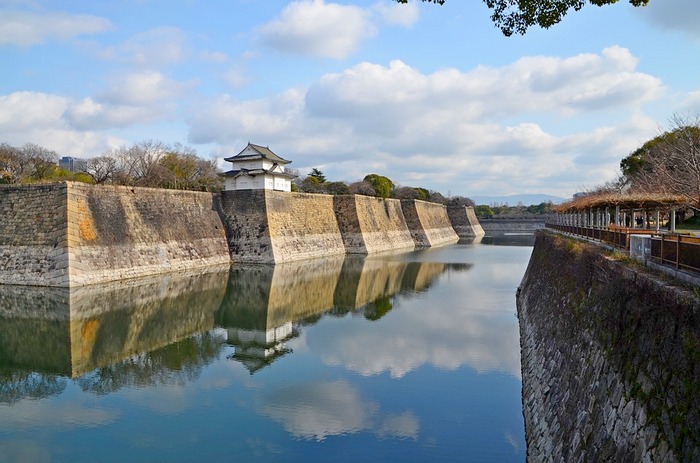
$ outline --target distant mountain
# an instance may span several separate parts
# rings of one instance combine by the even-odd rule
[[[478,205],[503,205],[516,206],[520,203],[525,206],[536,205],[550,201],[554,204],[559,204],[568,200],[560,197],[544,194],[512,194],[514,195],[498,196],[468,196]]]

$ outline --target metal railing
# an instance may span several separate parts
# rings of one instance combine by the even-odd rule
[[[617,248],[629,250],[630,246],[630,235],[653,235],[659,232],[654,229],[646,229],[611,226],[604,228],[576,226],[547,223],[545,227],[556,230],[576,235],[590,239],[607,243]]]
[[[630,235],[649,235],[651,242],[649,259],[660,264],[694,272],[700,272],[700,237],[676,233],[666,233],[653,229],[645,229],[611,226],[607,228],[602,228],[574,226],[547,223],[546,227],[555,230],[606,243],[620,249],[630,250]]]
[[[651,244],[651,252],[650,259],[663,265],[672,265],[677,269],[689,270],[695,272],[700,272],[700,238],[692,236],[675,234],[660,234],[652,237]]]

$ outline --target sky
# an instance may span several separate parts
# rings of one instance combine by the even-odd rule
[[[356,182],[371,172],[389,177],[396,185],[427,188],[449,196],[504,195],[534,193],[566,197],[616,178],[621,158],[670,127],[674,115],[695,118],[700,112],[700,0],[652,0],[647,8],[634,8],[624,0],[610,7],[585,6],[548,30],[532,28],[523,36],[506,37],[491,23],[489,10],[481,0],[447,0],[443,6],[413,1],[404,6],[387,0],[166,0],[114,0],[107,2],[72,0],[0,0],[0,141],[17,147],[32,142],[66,156],[89,158],[146,140],[185,144],[226,169],[222,158],[239,153],[249,142],[269,147],[303,175],[319,168],[330,181]]]

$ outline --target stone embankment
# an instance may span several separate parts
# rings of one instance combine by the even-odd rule
[[[210,193],[115,186],[96,186],[70,182],[57,184],[18,186],[0,186],[0,284],[15,284],[70,287],[232,262],[277,263],[347,254],[369,254],[441,245],[457,242],[459,236],[478,236],[481,230],[470,208],[451,212],[443,205],[421,201],[384,199],[360,196],[337,196],[257,190]],[[451,225],[451,216],[458,217],[459,225]]]
[[[518,293],[517,302],[521,334],[521,356],[523,383],[523,405],[529,461],[612,461],[649,462],[700,461],[700,305],[696,294],[629,262],[615,260],[595,246],[545,232],[538,232],[531,260]]]
[[[406,223],[417,248],[424,248],[428,247],[454,243],[458,241],[459,237],[453,228],[447,214],[447,209],[444,205],[416,200],[401,200],[401,205]]]
[[[357,195],[347,196],[334,196],[334,208],[347,253],[352,254],[368,254],[404,250],[411,250],[415,248],[415,244],[405,221],[400,200],[371,197]]]
[[[548,215],[541,215],[543,216],[531,217],[509,218],[502,218],[480,219],[479,222],[484,231],[490,235],[510,233],[533,233],[538,230],[544,229],[546,222],[552,218]]]
[[[472,238],[484,236],[485,232],[476,216],[473,207],[452,206],[448,206],[447,209],[448,216],[454,230],[459,238]]]

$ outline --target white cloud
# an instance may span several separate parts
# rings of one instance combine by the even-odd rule
[[[419,18],[419,9],[417,3],[400,4],[396,2],[386,3],[388,2],[382,2],[374,5],[372,9],[378,13],[385,23],[399,25],[405,27],[411,27]]]
[[[111,22],[106,19],[90,15],[75,15],[64,13],[53,13],[41,14],[23,11],[0,11],[0,45],[11,44],[26,47],[41,44],[50,40],[68,40],[79,36],[100,33],[112,28]]]
[[[427,74],[396,59],[387,66],[364,62],[343,71],[323,76],[306,90],[294,89],[262,99],[245,101],[224,96],[202,107],[191,120],[190,141],[197,143],[235,144],[250,139],[285,148],[287,157],[295,161],[295,167],[327,165],[326,174],[334,178],[353,181],[372,171],[390,171],[395,182],[415,186],[425,186],[446,193],[470,194],[511,188],[510,184],[550,186],[550,194],[571,195],[571,181],[593,184],[612,178],[621,158],[654,133],[646,122],[636,116],[644,104],[663,96],[665,89],[658,77],[636,71],[637,59],[625,48],[610,47],[597,54],[582,54],[567,58],[539,56],[522,58],[501,68],[480,66],[465,72],[450,67]],[[548,125],[576,126],[577,121],[591,128],[568,134],[548,130]],[[604,139],[598,138],[594,121],[609,120]],[[591,160],[599,170],[579,171],[584,159]]]
[[[282,52],[320,57],[343,58],[355,51],[360,43],[376,34],[376,27],[372,24],[369,12],[356,6],[327,3],[323,0],[302,0],[293,2],[286,6],[278,18],[259,27],[257,31],[264,44]]]
[[[89,100],[78,102],[65,97],[36,92],[15,92],[8,95],[0,95],[0,133],[3,133],[3,141],[15,146],[20,146],[29,142],[34,143],[64,155],[81,156],[96,155],[107,149],[124,144],[123,140],[114,135],[87,130],[88,126],[82,127],[76,126],[73,111],[87,113],[94,111]]]
[[[110,103],[115,104],[138,106],[171,101],[180,98],[183,94],[194,86],[197,82],[178,82],[168,78],[159,72],[153,71],[142,72],[129,74],[116,80],[111,86],[111,88],[99,96],[100,100]]]
[[[187,35],[179,28],[163,26],[147,30],[131,37],[119,45],[104,48],[100,53],[102,58],[126,61],[142,67],[155,67],[180,63],[186,59],[191,53],[188,43]]]

